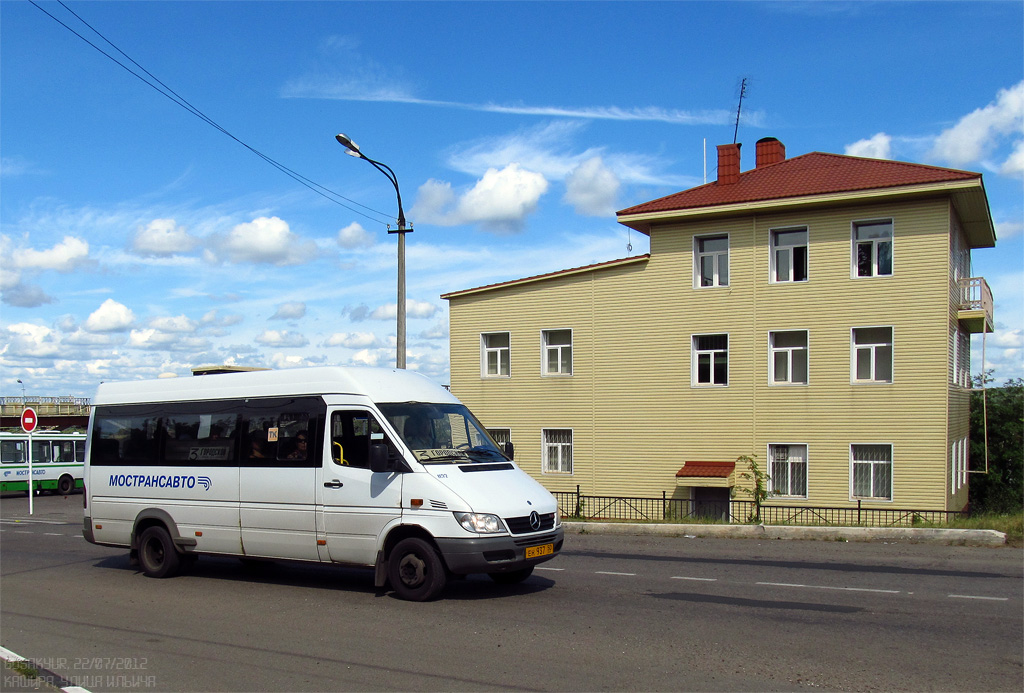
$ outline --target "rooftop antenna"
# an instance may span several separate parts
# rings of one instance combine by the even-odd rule
[[[738,133],[738,126],[740,121],[740,117],[743,98],[744,100],[748,79],[744,76],[741,83],[739,99],[737,110],[736,123],[735,123],[733,144],[736,144]]]

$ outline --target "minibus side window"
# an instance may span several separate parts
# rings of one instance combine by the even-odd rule
[[[198,465],[207,464],[215,465],[234,464],[235,457],[237,414],[231,413],[183,413],[176,412],[165,415],[164,420],[165,429],[164,462],[172,464],[190,462]]]
[[[120,415],[113,412],[109,414],[97,415],[94,422],[92,463],[102,465],[137,464],[151,465],[156,463],[157,453],[158,417],[154,415]]]
[[[332,413],[330,432],[332,462],[337,465],[369,469],[370,444],[385,444],[388,449],[389,459],[397,459],[399,455],[398,450],[389,439],[376,419],[368,411],[341,411]]]

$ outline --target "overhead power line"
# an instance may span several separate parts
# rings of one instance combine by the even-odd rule
[[[220,125],[146,69],[66,5],[62,0],[57,1],[63,8],[145,75],[141,74],[124,63],[32,0],[28,0],[32,5],[126,71],[184,109],[242,146],[275,168],[315,193],[342,207],[362,216],[376,223],[386,224],[393,219],[390,215],[353,200],[322,185],[295,171],[243,141]],[[346,202],[361,208],[386,220],[382,221],[361,210],[349,206]]]

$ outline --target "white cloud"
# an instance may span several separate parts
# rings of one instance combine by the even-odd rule
[[[1024,80],[1013,87],[1001,90],[997,93],[995,101],[964,116],[952,127],[942,132],[936,139],[931,152],[931,158],[947,161],[956,166],[961,166],[983,161],[992,154],[1007,137],[1013,140],[1013,153],[1001,164],[992,165],[1006,174],[1018,175],[1024,174],[1024,156],[1021,137],[1024,133]]]
[[[56,302],[55,298],[47,294],[41,287],[18,282],[2,288],[2,302],[13,307],[32,308]]]
[[[229,314],[222,316],[218,309],[212,309],[203,315],[201,319],[203,325],[219,327],[225,327],[235,325],[240,323],[244,320],[244,316],[237,314]]]
[[[111,299],[106,299],[100,307],[89,316],[83,325],[83,329],[89,332],[96,332],[100,333],[125,331],[131,327],[135,320],[135,314],[124,305]]]
[[[166,219],[155,219],[144,227],[139,226],[132,240],[132,250],[137,254],[150,257],[163,257],[188,252],[195,248],[200,240],[189,234],[184,227],[177,225],[174,219]]]
[[[440,309],[435,305],[428,302],[411,299],[407,299],[406,304],[406,312],[407,318],[429,318],[434,316]],[[397,318],[398,311],[396,303],[381,305],[369,314],[369,319],[378,320],[393,320]]]
[[[5,361],[9,358],[52,358],[60,355],[62,351],[58,333],[47,327],[30,323],[15,323],[6,328],[7,333],[4,346],[0,351]]]
[[[66,235],[62,241],[49,249],[40,251],[28,248],[24,249],[15,249],[12,253],[11,259],[14,266],[23,269],[51,270],[69,273],[88,259],[89,247],[88,243],[82,239]]]
[[[1018,220],[1003,220],[995,222],[996,237],[1000,242],[1020,235],[1024,229],[1024,222]]]
[[[507,232],[520,230],[527,216],[536,209],[539,199],[548,190],[548,183],[542,174],[524,170],[517,164],[513,163],[500,170],[492,168],[487,170],[475,186],[458,197],[449,184],[432,179],[419,188],[419,196],[412,213],[420,222],[448,226],[467,224],[478,224],[487,229]]]
[[[286,302],[278,305],[276,311],[269,319],[291,320],[303,318],[306,313],[306,304],[303,302]]]
[[[880,132],[870,138],[860,140],[845,147],[845,154],[849,156],[861,157],[879,159],[891,159],[891,153],[892,137],[884,133]]]
[[[323,346],[328,347],[341,347],[359,349],[376,346],[380,345],[380,341],[376,335],[372,333],[358,332],[352,333],[337,333],[333,334],[324,342]]]
[[[191,333],[196,331],[198,324],[184,315],[180,315],[173,317],[163,317],[155,318],[150,321],[150,327],[156,330],[169,333]]]
[[[242,263],[270,264],[281,266],[302,264],[312,259],[317,253],[316,243],[306,240],[291,231],[287,222],[277,217],[259,217],[250,222],[236,225],[220,244],[220,248],[231,262]]]
[[[353,249],[372,246],[375,242],[375,237],[357,222],[353,222],[338,232],[337,241],[339,246],[346,249]]]
[[[273,369],[286,369],[322,365],[327,361],[323,358],[310,358],[298,355],[287,355],[280,353],[276,353],[270,357],[270,364]]]
[[[264,346],[280,348],[294,348],[303,347],[309,344],[308,338],[301,334],[288,331],[266,330],[255,338],[256,342]]]
[[[577,213],[590,216],[613,216],[617,208],[617,198],[621,185],[618,178],[604,163],[601,157],[593,157],[580,164],[565,178],[566,190],[564,200],[573,206]]]

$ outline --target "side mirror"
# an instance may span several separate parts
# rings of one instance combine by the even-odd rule
[[[386,444],[370,444],[369,457],[370,468],[372,472],[386,472],[391,471],[388,458],[388,449]]]
[[[510,460],[514,460],[514,447],[512,441],[508,441],[504,443],[503,448],[504,455]]]

